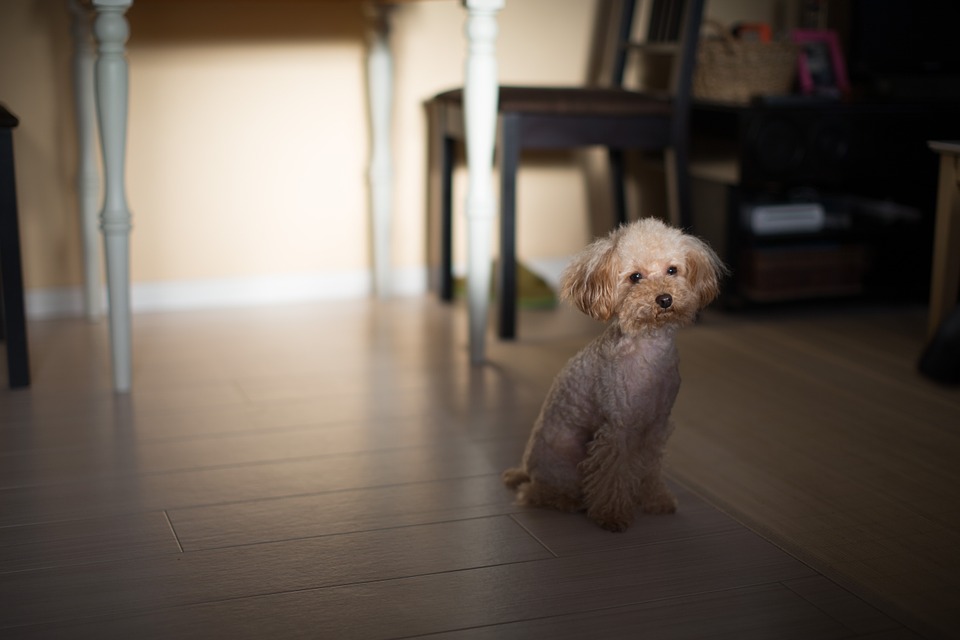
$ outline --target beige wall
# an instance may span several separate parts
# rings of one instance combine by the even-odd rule
[[[366,174],[368,147],[363,64],[365,23],[361,4],[350,2],[277,1],[273,2],[137,0],[129,13],[130,106],[127,183],[129,204],[134,216],[131,255],[134,287],[149,283],[236,282],[254,278],[369,274]],[[0,97],[22,120],[15,139],[26,286],[33,293],[77,290],[81,278],[75,183],[76,155],[70,72],[71,38],[66,0],[3,0],[0,18]],[[404,5],[397,11],[393,39],[396,54],[394,266],[406,292],[422,291],[425,282],[424,147],[423,100],[462,81],[464,12],[458,1],[434,0]],[[595,0],[510,0],[501,15],[499,47],[503,83],[579,83],[585,78]],[[520,179],[521,254],[533,257],[563,256],[589,240],[584,182],[577,163],[562,155],[528,165]],[[459,203],[465,187],[462,171],[457,182]]]

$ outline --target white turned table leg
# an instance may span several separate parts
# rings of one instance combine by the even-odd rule
[[[468,190],[466,204],[466,214],[468,225],[468,244],[467,289],[469,316],[470,354],[471,363],[478,364],[484,362],[492,265],[491,261],[492,229],[495,212],[492,177],[497,112],[498,90],[497,67],[495,44],[498,31],[496,15],[504,6],[504,0],[462,0],[468,12],[466,31],[468,50],[465,74],[464,103],[468,172]]]
[[[373,240],[374,283],[376,294],[382,298],[390,295],[393,179],[392,154],[393,57],[390,42],[390,18],[394,8],[376,1],[367,6],[370,25],[367,64],[368,99],[371,136],[371,156],[368,174],[369,184],[370,211]]]
[[[95,67],[96,95],[104,170],[105,194],[101,220],[105,249],[114,389],[119,392],[129,391],[131,387],[132,368],[130,291],[129,272],[129,237],[131,226],[131,216],[126,203],[125,184],[125,156],[128,98],[128,70],[125,47],[129,34],[129,27],[124,14],[131,5],[133,0],[93,0],[95,9],[94,32],[98,45],[98,56]]]
[[[100,174],[95,149],[96,127],[96,111],[94,93],[94,51],[92,33],[91,15],[87,7],[81,4],[80,0],[70,0],[70,9],[73,15],[72,34],[74,43],[73,62],[73,79],[78,152],[77,188],[82,247],[83,273],[83,303],[85,315],[92,321],[103,316],[103,303],[101,280],[101,246],[98,222],[98,210],[100,203]]]

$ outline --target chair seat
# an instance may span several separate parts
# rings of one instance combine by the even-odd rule
[[[598,116],[670,116],[674,106],[670,99],[652,94],[616,88],[542,87],[520,86],[500,86],[498,111],[545,115]],[[463,104],[463,89],[455,89],[437,95],[434,99],[449,104]]]

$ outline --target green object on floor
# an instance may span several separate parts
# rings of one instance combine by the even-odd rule
[[[525,309],[549,309],[557,306],[557,295],[545,280],[518,262],[517,273],[518,307]],[[459,297],[466,295],[466,283],[465,278],[459,277],[454,279],[454,294]],[[491,287],[491,297],[495,297],[496,282],[495,277]],[[495,264],[493,273],[498,272]]]

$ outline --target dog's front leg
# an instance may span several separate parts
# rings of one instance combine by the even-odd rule
[[[593,440],[589,443],[586,457],[579,465],[587,516],[602,527],[611,531],[625,531],[634,519],[636,508],[636,479],[630,467],[630,458],[625,444],[622,440],[611,433],[613,429],[605,425],[596,434]]]
[[[641,459],[642,468],[640,472],[640,481],[638,497],[642,512],[650,514],[662,514],[675,513],[677,506],[676,499],[663,480],[661,467],[662,463],[662,452],[658,452],[654,455],[647,456],[645,460]]]
[[[643,512],[651,514],[665,514],[675,512],[677,505],[676,500],[664,481],[662,474],[662,463],[667,440],[673,429],[673,424],[668,421],[646,433],[646,438],[640,445],[635,459],[637,466],[636,476],[639,480],[637,499]]]

